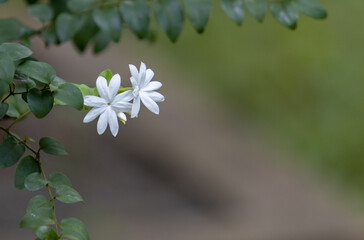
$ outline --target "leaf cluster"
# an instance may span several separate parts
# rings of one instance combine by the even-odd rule
[[[140,39],[155,40],[155,34],[151,29],[151,18],[154,17],[160,28],[164,30],[170,40],[174,43],[179,38],[184,25],[186,17],[199,34],[205,31],[213,6],[213,0],[157,0],[153,1],[143,0],[67,0],[64,1],[51,0],[46,3],[36,0],[27,0],[29,13],[43,23],[43,28],[36,30],[25,26],[16,19],[0,19],[0,42],[15,40],[25,40],[36,34],[41,36],[47,44],[59,44],[71,40],[78,50],[83,52],[88,45],[93,45],[94,54],[101,52],[112,42],[119,42],[123,27],[127,27]],[[250,13],[257,21],[262,22],[269,10],[280,24],[291,29],[296,29],[299,14],[301,13],[315,19],[323,19],[327,17],[326,9],[316,0],[219,0],[218,4],[228,17],[240,26],[244,22],[245,12]]]

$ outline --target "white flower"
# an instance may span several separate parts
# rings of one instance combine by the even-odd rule
[[[161,94],[155,91],[159,89],[162,85],[159,81],[151,81],[154,76],[154,72],[150,69],[146,69],[146,65],[141,61],[139,72],[135,66],[131,64],[129,64],[130,71],[132,75],[130,79],[132,86],[133,90],[125,91],[132,100],[133,98],[133,103],[131,113],[131,117],[133,118],[137,116],[139,112],[140,108],[140,101],[152,112],[159,115],[159,108],[156,102],[160,102],[164,101],[164,96]]]
[[[96,81],[96,86],[100,97],[94,96],[84,96],[84,103],[86,106],[93,107],[87,114],[83,120],[84,124],[90,122],[100,116],[97,123],[97,131],[99,135],[104,133],[108,125],[113,136],[117,135],[119,128],[119,124],[117,118],[119,117],[121,120],[126,121],[126,116],[124,112],[131,112],[132,103],[127,102],[131,100],[130,96],[128,97],[129,94],[125,92],[116,95],[120,87],[121,79],[119,74],[115,74],[110,81],[109,85],[108,87],[107,81],[103,76],[99,76]]]

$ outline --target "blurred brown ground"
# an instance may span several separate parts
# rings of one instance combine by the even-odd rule
[[[166,239],[183,240],[270,240],[363,239],[362,217],[355,214],[344,204],[340,198],[301,169],[290,165],[285,160],[292,156],[286,156],[265,140],[254,124],[235,120],[218,101],[203,91],[185,82],[185,72],[173,63],[154,59],[141,53],[130,52],[126,47],[119,48],[115,45],[104,54],[96,58],[90,54],[79,56],[70,45],[45,50],[40,42],[36,41],[34,47],[37,57],[53,65],[61,77],[73,82],[85,83],[93,87],[97,74],[107,68],[120,73],[124,84],[129,81],[128,63],[139,64],[140,59],[156,72],[156,79],[163,82],[162,92],[166,98],[166,102],[160,104],[161,114],[156,116],[143,109],[138,119],[130,119],[126,125],[121,127],[116,139],[109,132],[99,137],[96,132],[96,123],[82,124],[84,113],[67,107],[56,107],[50,115],[40,121],[30,117],[16,126],[15,132],[28,135],[38,139],[43,136],[52,136],[62,141],[70,155],[61,159],[44,155],[44,164],[48,173],[60,171],[68,175],[85,200],[85,204],[66,205],[60,204],[56,205],[58,217],[77,217],[84,221],[93,239],[162,240]],[[33,193],[15,190],[12,183],[14,168],[0,170],[0,190],[2,194],[0,201],[0,239],[34,239],[33,234],[28,230],[18,230],[18,223],[25,211],[26,204]]]

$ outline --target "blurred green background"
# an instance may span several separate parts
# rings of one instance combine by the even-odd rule
[[[321,1],[328,11],[328,18],[323,21],[313,20],[301,14],[295,32],[280,26],[269,13],[263,24],[259,24],[247,13],[242,27],[236,26],[215,3],[208,26],[202,36],[195,33],[187,19],[184,30],[177,44],[170,43],[164,34],[160,31],[154,47],[145,46],[141,51],[147,51],[159,58],[173,59],[183,69],[186,82],[192,76],[197,75],[199,80],[194,82],[199,88],[213,93],[225,106],[230,112],[241,118],[259,122],[261,128],[270,133],[272,140],[280,140],[285,147],[302,156],[306,164],[328,177],[328,181],[341,185],[343,190],[364,196],[364,73],[363,59],[364,31],[361,30],[364,19],[363,11],[364,1]]]

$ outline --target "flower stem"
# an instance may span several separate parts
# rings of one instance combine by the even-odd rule
[[[19,121],[29,114],[31,111],[29,110],[25,112],[13,121],[7,128],[7,129],[9,132],[12,126],[13,128],[13,124],[14,125]]]
[[[53,219],[55,223],[55,230],[58,236],[58,227],[59,223],[58,223],[56,215],[54,202],[55,198],[52,193],[48,183],[47,182],[46,186],[49,197],[51,202],[53,202],[52,211]],[[42,176],[45,181],[48,182],[48,180],[44,171],[42,167],[42,164],[40,158],[40,150],[39,148],[36,154],[36,160],[38,161]]]
[[[7,133],[7,134],[11,136],[19,141],[19,143],[23,144],[26,148],[32,152],[32,153],[37,154],[37,151],[26,143],[25,141],[21,139],[15,134],[6,128],[2,126],[0,126],[0,129]]]

